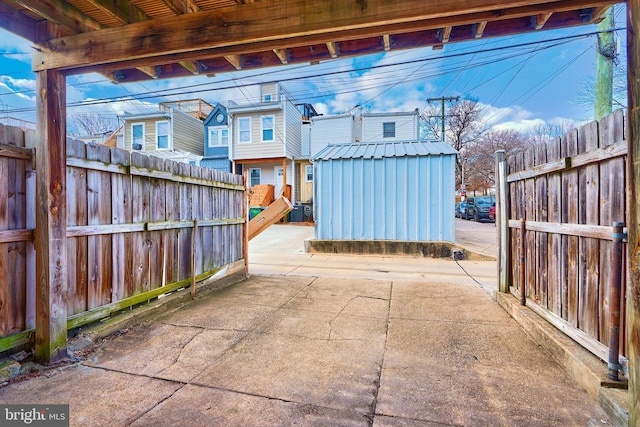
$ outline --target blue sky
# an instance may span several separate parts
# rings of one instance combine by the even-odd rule
[[[435,51],[429,48],[388,52],[384,54],[328,61],[317,65],[301,64],[252,71],[221,74],[213,78],[202,76],[115,85],[96,73],[67,78],[69,115],[89,113],[111,118],[125,112],[138,113],[148,109],[155,109],[158,102],[200,97],[212,103],[229,101],[250,102],[257,98],[257,82],[278,80],[302,102],[312,103],[320,113],[331,114],[349,111],[358,105],[370,112],[409,111],[427,106],[426,99],[444,96],[470,96],[479,101],[487,118],[498,127],[522,129],[537,123],[569,120],[578,122],[589,119],[592,114],[590,106],[578,102],[579,95],[586,83],[595,73],[595,36],[573,39],[550,41],[556,39],[594,32],[595,24],[565,30],[543,31],[530,35],[478,40],[472,42],[446,45],[444,49]],[[35,75],[31,71],[31,43],[0,29],[0,115],[35,121]],[[617,27],[624,27],[625,11],[621,7],[616,14]],[[86,101],[106,99],[111,100],[86,105]],[[620,30],[616,35],[624,38],[625,32]],[[623,46],[620,53],[623,60],[625,54]]]

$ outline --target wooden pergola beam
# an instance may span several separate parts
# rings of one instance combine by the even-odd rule
[[[68,3],[58,0],[16,0],[17,3],[49,21],[55,23],[76,33],[83,33],[90,32],[102,29],[103,27],[100,23],[85,14]]]
[[[148,18],[143,12],[128,0],[86,0],[91,4],[122,24],[125,24],[147,20]]]
[[[326,42],[326,45],[329,52],[332,58],[334,59],[338,57],[338,46],[336,42]]]
[[[278,57],[282,64],[288,64],[289,60],[288,55],[288,50],[286,49],[273,49],[274,54]]]
[[[37,102],[36,183],[36,197],[37,201],[35,238],[36,254],[36,314],[35,353],[36,359],[53,362],[67,358],[67,276],[66,237],[67,215],[66,176],[66,89],[65,77],[60,71],[48,71],[37,72]]]
[[[551,16],[552,16],[553,12],[548,12],[550,13],[539,14],[532,17],[532,26],[535,30],[539,30],[542,29]]]
[[[630,280],[627,295],[628,344],[629,352],[629,426],[640,426],[640,59],[640,0],[628,0],[627,5],[627,58],[628,80],[628,171],[629,181],[628,238],[629,274]]]
[[[0,3],[0,27],[1,27],[28,40],[34,41],[36,40],[35,21],[18,12],[17,10],[7,6],[3,3]]]
[[[453,0],[446,2],[425,2],[421,0],[408,0],[390,3],[384,0],[369,0],[364,11],[355,3],[338,0],[328,0],[313,14],[304,13],[310,7],[306,0],[291,0],[285,3],[275,0],[262,0],[260,9],[250,6],[235,6],[129,24],[123,27],[100,30],[100,34],[80,34],[49,40],[40,52],[33,56],[34,70],[51,69],[76,69],[107,64],[135,63],[140,60],[146,65],[163,57],[185,56],[176,59],[197,59],[199,50],[220,50],[219,56],[249,52],[253,49],[265,51],[315,43],[332,42],[381,34],[391,34],[506,19],[531,16],[540,12],[541,4],[549,5],[547,0],[526,1],[522,0],[505,2],[498,15],[494,12],[495,5],[479,0]],[[557,4],[553,11],[569,11],[581,6],[590,7],[610,5],[610,0],[568,0]],[[238,47],[238,52],[231,51]]]
[[[159,0],[164,4],[176,15],[199,12],[200,8],[191,0]]]
[[[226,55],[224,58],[237,70],[242,70],[243,66],[243,60],[242,55]]]
[[[480,21],[482,22],[474,23],[473,26],[473,37],[477,39],[482,37],[486,28],[487,24],[487,21]]]

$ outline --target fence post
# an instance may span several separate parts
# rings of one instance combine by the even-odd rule
[[[508,275],[509,267],[509,256],[510,252],[507,247],[509,232],[507,214],[508,198],[506,177],[507,171],[506,159],[504,150],[498,150],[496,153],[496,178],[495,176],[497,194],[496,201],[496,218],[497,240],[497,257],[498,261],[497,265],[498,273],[499,291],[505,293],[509,291]]]
[[[622,273],[622,243],[624,236],[623,230],[624,222],[614,222],[613,227],[613,243],[611,257],[611,268],[609,300],[610,302],[610,319],[609,342],[608,373],[608,378],[617,382],[620,368],[619,359],[619,340],[621,281]]]
[[[629,268],[630,283],[627,292],[628,297],[627,306],[627,331],[629,338],[629,426],[635,426],[640,425],[640,198],[640,59],[640,0],[628,0],[627,5],[627,52],[628,94],[628,173],[629,177],[628,244]]]
[[[521,217],[520,222],[520,244],[519,248],[520,256],[519,274],[520,296],[520,304],[525,307],[526,304],[526,287],[525,283],[526,279],[525,273],[526,265],[526,226],[525,219]]]

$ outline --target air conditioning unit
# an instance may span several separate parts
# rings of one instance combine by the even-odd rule
[[[135,150],[142,150],[142,145],[138,143],[134,143],[133,145],[132,143],[132,149]]]

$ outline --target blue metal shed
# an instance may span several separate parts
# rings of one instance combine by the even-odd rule
[[[342,145],[330,145],[313,157],[314,166],[315,238],[319,240],[351,240],[442,241],[455,242],[454,198],[455,190],[455,160],[457,151],[442,142],[418,141],[402,142],[370,143]]]

